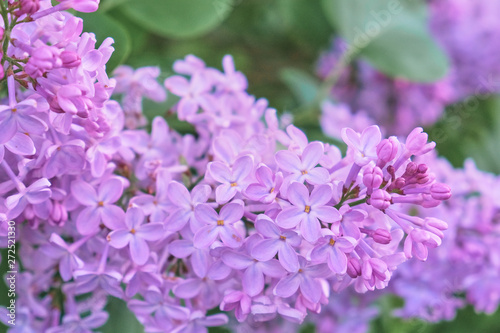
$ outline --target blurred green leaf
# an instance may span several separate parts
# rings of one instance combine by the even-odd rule
[[[292,68],[284,68],[280,73],[280,78],[288,87],[293,93],[296,98],[301,105],[307,105],[312,103],[317,95],[320,84],[318,79],[303,71],[298,69]]]
[[[500,142],[500,96],[471,96],[467,99],[447,108],[446,113],[438,123],[428,130],[430,139],[436,142],[438,152],[445,157],[456,167],[462,167],[465,159],[471,157],[475,160],[478,167],[483,170],[500,174],[500,156],[498,153],[498,142]]]
[[[131,1],[133,0],[102,0],[99,7],[99,11],[104,12],[102,11],[107,11],[117,6],[122,5],[127,2]]]
[[[133,20],[145,28],[154,33],[168,37],[181,38],[195,37],[206,33],[214,28],[218,25],[226,18],[233,8],[234,4],[234,0],[144,0],[140,1],[133,1],[125,3],[122,7],[125,14]]]
[[[124,301],[113,297],[108,297],[108,303],[105,310],[109,312],[109,318],[106,324],[99,329],[100,332],[105,333],[143,333],[144,329],[143,327],[136,318],[136,317],[128,308]]]
[[[126,60],[131,50],[131,41],[127,31],[120,22],[105,14],[95,13],[91,13],[87,14],[83,13],[77,13],[84,21],[84,31],[95,33],[97,40],[97,46],[108,37],[112,37],[115,42],[113,46],[115,50],[112,55],[106,66],[108,73],[111,73],[115,68]]]
[[[321,48],[327,47],[331,39],[332,29],[325,17],[323,13],[323,9],[319,0],[279,0],[281,16],[292,39],[313,49],[310,51],[317,52]]]
[[[331,23],[347,41],[350,52],[358,53],[379,70],[389,75],[420,82],[432,82],[442,77],[447,73],[449,65],[447,56],[431,35],[427,25],[427,11],[425,3],[420,1],[405,2],[390,0],[323,0],[323,4],[327,17]]]

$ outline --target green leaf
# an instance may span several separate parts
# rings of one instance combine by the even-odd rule
[[[293,93],[296,98],[301,105],[307,105],[313,103],[318,91],[320,85],[317,79],[309,74],[301,70],[293,68],[284,68],[280,73],[280,78],[288,87]]]
[[[143,0],[141,1],[133,1],[125,3],[122,7],[125,15],[153,33],[159,34],[167,37],[180,38],[196,37],[204,34],[215,28],[228,16],[234,5],[234,0]]]
[[[319,0],[280,0],[279,2],[281,17],[284,22],[290,36],[294,41],[299,42],[299,45],[304,45],[309,48],[311,52],[318,53],[318,49],[327,47],[331,39],[332,29],[325,17],[322,13],[323,11]]]
[[[100,2],[99,11],[102,12],[107,11],[109,10],[120,5],[122,5],[127,2],[131,1],[133,0],[104,0]]]
[[[98,329],[103,333],[114,333],[118,332],[125,333],[140,333],[144,332],[144,328],[139,322],[136,317],[128,308],[126,304],[123,300],[112,297],[108,297],[108,303],[106,306],[105,310],[109,312],[109,318],[105,325]]]
[[[95,13],[86,14],[84,13],[77,13],[84,21],[84,31],[95,33],[97,40],[97,46],[105,39],[108,37],[112,37],[115,43],[112,46],[116,48],[106,66],[106,70],[110,73],[119,65],[126,60],[131,50],[131,41],[127,31],[120,22],[105,14]]]
[[[323,0],[323,4],[327,17],[331,23],[348,43],[348,50],[354,54],[358,53],[372,64],[377,69],[391,76],[403,78],[419,82],[433,82],[443,77],[447,73],[449,65],[448,57],[430,34],[427,21],[427,8],[424,2],[417,1],[403,2],[396,0]]]

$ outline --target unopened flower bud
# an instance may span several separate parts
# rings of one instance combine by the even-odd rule
[[[382,140],[376,147],[377,156],[380,161],[376,164],[379,166],[383,166],[388,162],[394,159],[398,151],[399,142],[395,136],[392,136],[387,139]]]
[[[450,198],[451,196],[451,191],[450,187],[442,183],[436,183],[431,186],[430,191],[432,198],[438,200],[446,200]]]
[[[71,68],[78,67],[81,63],[81,59],[77,53],[76,52],[68,51],[67,52],[66,50],[61,53],[60,57],[62,61],[62,66],[66,68]]]
[[[371,168],[369,167],[365,169],[363,177],[363,184],[367,187],[371,189],[375,188],[379,188],[383,181],[383,175],[382,170],[378,167]]]
[[[349,258],[348,262],[347,263],[347,273],[351,278],[355,278],[361,275],[361,266],[359,262],[356,258]]]
[[[384,229],[378,228],[380,229],[376,229],[373,233],[372,236],[375,242],[382,244],[388,244],[391,242],[392,238],[392,237],[389,231]]]
[[[387,191],[380,189],[376,189],[372,194],[369,200],[369,204],[378,209],[383,210],[387,209],[390,206],[392,197],[391,196]]]

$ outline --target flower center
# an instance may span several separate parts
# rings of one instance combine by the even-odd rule
[[[220,226],[224,226],[224,220],[217,220],[217,225]]]
[[[236,187],[238,184],[235,182],[233,182],[229,185],[231,185],[231,187]]]
[[[12,108],[12,112],[15,112],[13,113],[17,112],[17,108]]]
[[[335,240],[332,238],[331,240],[330,238],[329,245],[332,246],[335,244]]]
[[[136,231],[133,227],[130,231],[131,234],[135,234],[136,232]]]
[[[104,205],[103,201],[99,201],[98,203],[98,207],[103,207]]]
[[[304,212],[309,213],[310,213],[311,207],[307,205],[306,204],[304,211]]]
[[[269,192],[270,194],[274,192],[275,188],[273,187],[272,187]]]
[[[302,170],[301,173],[303,175],[305,175],[309,172],[306,170]]]
[[[286,236],[280,236],[280,240],[285,241],[286,240]]]

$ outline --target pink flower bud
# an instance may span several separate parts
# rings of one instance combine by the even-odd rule
[[[369,188],[379,188],[383,181],[383,175],[382,170],[378,167],[377,166],[373,168],[369,167],[365,169],[363,177],[363,184]]]
[[[451,191],[450,187],[442,183],[436,183],[431,186],[430,191],[432,198],[438,200],[446,200],[450,198],[451,196]]]
[[[19,17],[25,14],[31,15],[38,11],[40,8],[39,0],[20,0],[19,2],[20,8],[14,12],[15,15]]]
[[[406,148],[411,155],[422,155],[432,150],[435,146],[435,142],[427,143],[428,139],[428,135],[423,130],[421,127],[417,127],[409,134],[406,140]]]
[[[372,236],[375,242],[382,244],[388,244],[391,242],[392,238],[392,237],[389,231],[384,229],[378,228],[380,229],[376,229],[373,233]]]
[[[62,66],[66,68],[71,68],[78,67],[81,63],[81,59],[77,53],[76,52],[68,51],[67,52],[66,50],[61,53],[60,57],[62,61]]]
[[[398,151],[399,143],[398,139],[394,136],[392,136],[387,139],[382,140],[377,146],[376,149],[377,155],[380,161],[382,161],[384,165],[385,164],[390,161],[394,159]]]
[[[351,278],[355,278],[361,275],[361,266],[359,262],[356,258],[349,258],[348,262],[347,263],[347,273]]]
[[[383,210],[387,209],[390,206],[392,197],[391,196],[387,191],[380,189],[376,189],[372,194],[369,200],[369,204],[378,209]]]

